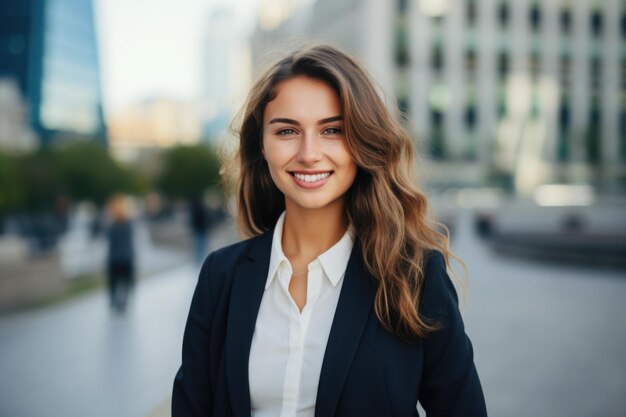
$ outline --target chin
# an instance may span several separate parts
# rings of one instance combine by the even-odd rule
[[[339,199],[320,198],[321,196],[314,197],[312,196],[308,196],[314,198],[309,198],[298,196],[301,198],[291,198],[287,197],[290,201],[289,206],[296,207],[303,209],[310,210],[317,210],[326,208],[336,203]]]

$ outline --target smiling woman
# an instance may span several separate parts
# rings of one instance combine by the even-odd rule
[[[204,264],[192,302],[183,343],[183,362],[174,382],[172,416],[416,416],[418,400],[429,415],[485,417],[486,408],[469,341],[457,306],[457,294],[446,271],[450,254],[447,239],[427,217],[427,198],[414,186],[412,142],[391,115],[365,70],[345,53],[330,45],[312,45],[289,54],[265,71],[252,88],[244,110],[236,161],[239,226],[249,239],[210,254]]]
[[[338,94],[327,83],[305,76],[298,76],[280,83],[276,89],[276,97],[267,104],[264,114],[263,129],[263,152],[272,180],[285,197],[286,212],[290,215],[309,209],[324,210],[327,218],[334,217],[341,218],[344,211],[343,196],[354,182],[357,168],[346,143]],[[329,211],[337,212],[331,215]]]

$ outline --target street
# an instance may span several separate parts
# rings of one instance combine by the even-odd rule
[[[469,217],[466,213],[460,217],[459,234],[453,242],[453,247],[466,263],[469,271],[469,284],[467,302],[464,308],[467,330],[474,344],[476,364],[482,381],[490,415],[497,417],[538,416],[555,417],[617,417],[626,415],[626,327],[623,322],[626,317],[626,275],[623,270],[602,270],[505,257],[494,253],[475,238],[470,232]]]
[[[458,216],[452,246],[466,263],[469,271],[467,299],[463,307],[467,330],[474,344],[476,364],[482,381],[490,415],[497,417],[537,416],[556,417],[614,417],[626,415],[626,325],[626,277],[624,271],[591,269],[496,255],[472,233],[470,213],[461,211]],[[105,293],[100,291],[45,310],[38,310],[0,319],[0,417],[52,416],[145,417],[168,399],[175,370],[179,367],[182,333],[197,272],[196,266],[184,265],[139,281],[127,317],[114,316],[109,312]],[[232,224],[219,229],[212,243],[213,249],[235,239]]]

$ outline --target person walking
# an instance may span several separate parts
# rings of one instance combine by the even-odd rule
[[[135,254],[133,242],[133,231],[126,199],[123,195],[116,195],[110,199],[107,209],[110,220],[110,224],[107,231],[108,250],[107,261],[107,277],[110,305],[113,312],[123,314],[126,310],[130,291],[134,283],[135,258]]]
[[[209,237],[209,230],[213,222],[212,213],[206,205],[202,195],[194,195],[189,201],[189,223],[192,234],[194,256],[196,263],[200,265],[206,257]]]

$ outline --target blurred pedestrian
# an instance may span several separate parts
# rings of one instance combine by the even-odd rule
[[[192,233],[194,256],[197,264],[201,264],[204,260],[207,254],[207,250],[209,238],[209,230],[213,222],[212,213],[206,205],[202,195],[194,195],[189,202],[189,222]]]
[[[112,311],[119,313],[124,313],[126,309],[130,292],[134,283],[135,261],[135,255],[133,241],[133,232],[127,200],[123,195],[115,195],[108,203],[107,207],[110,223],[107,231],[108,245],[107,268],[107,275],[110,304]]]
[[[447,238],[427,216],[427,197],[415,186],[412,141],[393,117],[364,68],[343,52],[327,45],[313,45],[293,52],[272,65],[253,86],[244,109],[237,154],[238,168],[238,218],[241,230],[252,238],[211,253],[204,264],[192,301],[184,336],[182,365],[174,381],[171,416],[291,416],[295,417],[334,416],[384,417],[417,415],[418,400],[429,416],[484,417],[487,410],[474,362],[472,347],[459,312],[457,294],[446,270],[451,256]]]

